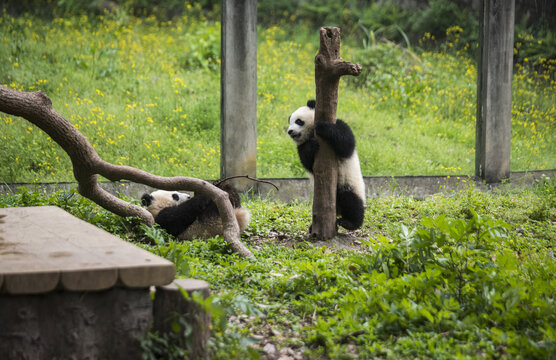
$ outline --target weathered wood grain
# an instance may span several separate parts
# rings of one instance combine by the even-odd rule
[[[126,287],[148,287],[152,285],[163,285],[171,282],[175,273],[174,265],[170,262],[122,240],[56,207],[44,207],[10,208],[0,209],[0,214],[6,214],[5,223],[1,225],[3,230],[2,240],[0,240],[0,274],[3,278],[2,292],[13,294],[31,294],[44,293],[59,288],[71,291],[97,291],[112,288],[120,281]]]
[[[150,329],[152,321],[152,304],[149,289],[133,289],[116,287],[105,291],[85,292],[51,291],[45,294],[22,295],[0,294],[0,359],[110,359],[114,360],[141,359],[142,353],[140,341]]]

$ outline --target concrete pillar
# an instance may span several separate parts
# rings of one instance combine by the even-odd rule
[[[479,41],[478,82],[477,101],[476,146],[475,175],[490,183],[495,183],[510,177],[511,121],[511,111],[513,60],[513,47],[515,0],[483,0],[481,11]]]
[[[256,27],[257,5],[256,0],[222,0],[221,50],[221,178],[239,175],[256,176],[256,147],[257,143],[256,98],[257,94],[256,57],[257,35]],[[238,180],[233,182],[241,191],[253,183],[245,180]]]

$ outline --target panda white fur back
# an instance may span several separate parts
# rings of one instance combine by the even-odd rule
[[[361,199],[364,205],[366,204],[365,187],[364,181],[361,172],[360,167],[360,163],[357,152],[355,150],[353,154],[350,158],[343,160],[339,159],[338,178],[338,184],[350,184],[354,193]]]
[[[196,238],[208,238],[223,234],[222,222],[215,204],[207,197],[200,195],[192,197],[188,194],[174,191],[157,190],[149,194],[144,194],[141,199],[142,204],[154,217],[156,222],[169,233],[183,240],[190,240]],[[245,230],[250,220],[250,215],[249,211],[240,207],[240,201],[239,196],[233,187],[225,185],[219,187],[228,192],[232,204],[234,208],[234,213],[241,233]]]
[[[178,239],[184,240],[212,238],[219,235],[223,235],[223,230],[221,218],[217,216],[215,217],[211,217],[199,219],[191,224],[185,231],[178,235]],[[249,211],[243,208],[235,208],[234,213],[241,233],[243,233],[247,227],[250,221],[250,215]]]
[[[337,213],[342,217],[336,223],[349,230],[359,229],[363,223],[366,198],[364,181],[361,173],[359,160],[355,146],[355,138],[352,131],[346,123],[339,119],[335,123],[321,122],[314,124],[315,100],[308,100],[307,105],[299,108],[290,115],[289,120],[288,134],[297,145],[298,153],[303,166],[312,176],[315,157],[319,146],[315,133],[332,147],[338,159],[338,180],[336,200]]]

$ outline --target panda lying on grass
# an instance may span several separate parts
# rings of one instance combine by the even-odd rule
[[[316,100],[308,100],[307,105],[297,109],[289,118],[288,134],[297,145],[298,153],[302,164],[312,177],[315,157],[319,146],[315,133],[332,147],[338,159],[338,178],[336,200],[337,213],[342,216],[336,223],[349,230],[359,229],[363,224],[365,205],[365,187],[355,146],[355,138],[349,126],[338,118],[335,124],[324,122],[315,123],[314,119]]]
[[[170,234],[184,240],[188,240],[196,238],[208,238],[223,234],[221,219],[216,204],[206,196],[200,195],[196,195],[191,198],[189,194],[173,191],[157,190],[149,194],[145,192],[141,199],[142,205],[152,214],[156,222]],[[244,231],[250,220],[250,213],[245,209],[241,208],[241,204],[239,196],[236,190],[230,184],[222,183],[216,186],[228,193],[240,229],[240,233]]]

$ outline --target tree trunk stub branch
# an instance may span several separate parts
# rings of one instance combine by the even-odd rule
[[[238,225],[227,193],[208,182],[199,179],[186,177],[173,177],[169,178],[153,175],[142,170],[127,166],[114,165],[101,159],[94,148],[83,135],[67,120],[52,108],[52,103],[48,96],[40,91],[30,93],[17,91],[0,85],[0,111],[12,115],[22,117],[37,126],[50,136],[67,153],[71,160],[75,177],[78,183],[78,190],[81,195],[90,199],[107,210],[124,217],[137,216],[147,225],[154,225],[154,218],[146,209],[119,199],[101,188],[96,180],[98,174],[112,181],[127,180],[166,190],[184,190],[193,191],[209,197],[216,204],[222,219],[224,238],[232,249],[244,257],[253,257],[252,253],[241,243]]]
[[[338,89],[340,77],[344,75],[358,76],[362,69],[361,65],[343,61],[340,56],[340,29],[333,27],[322,27],[320,31],[320,47],[315,59],[315,75],[316,93],[315,122],[323,121],[335,123],[338,98]],[[335,153],[330,146],[319,138],[319,150],[316,156],[313,168],[314,178],[314,188],[312,236],[325,240],[333,238],[336,234],[336,199],[337,177],[337,161]]]

